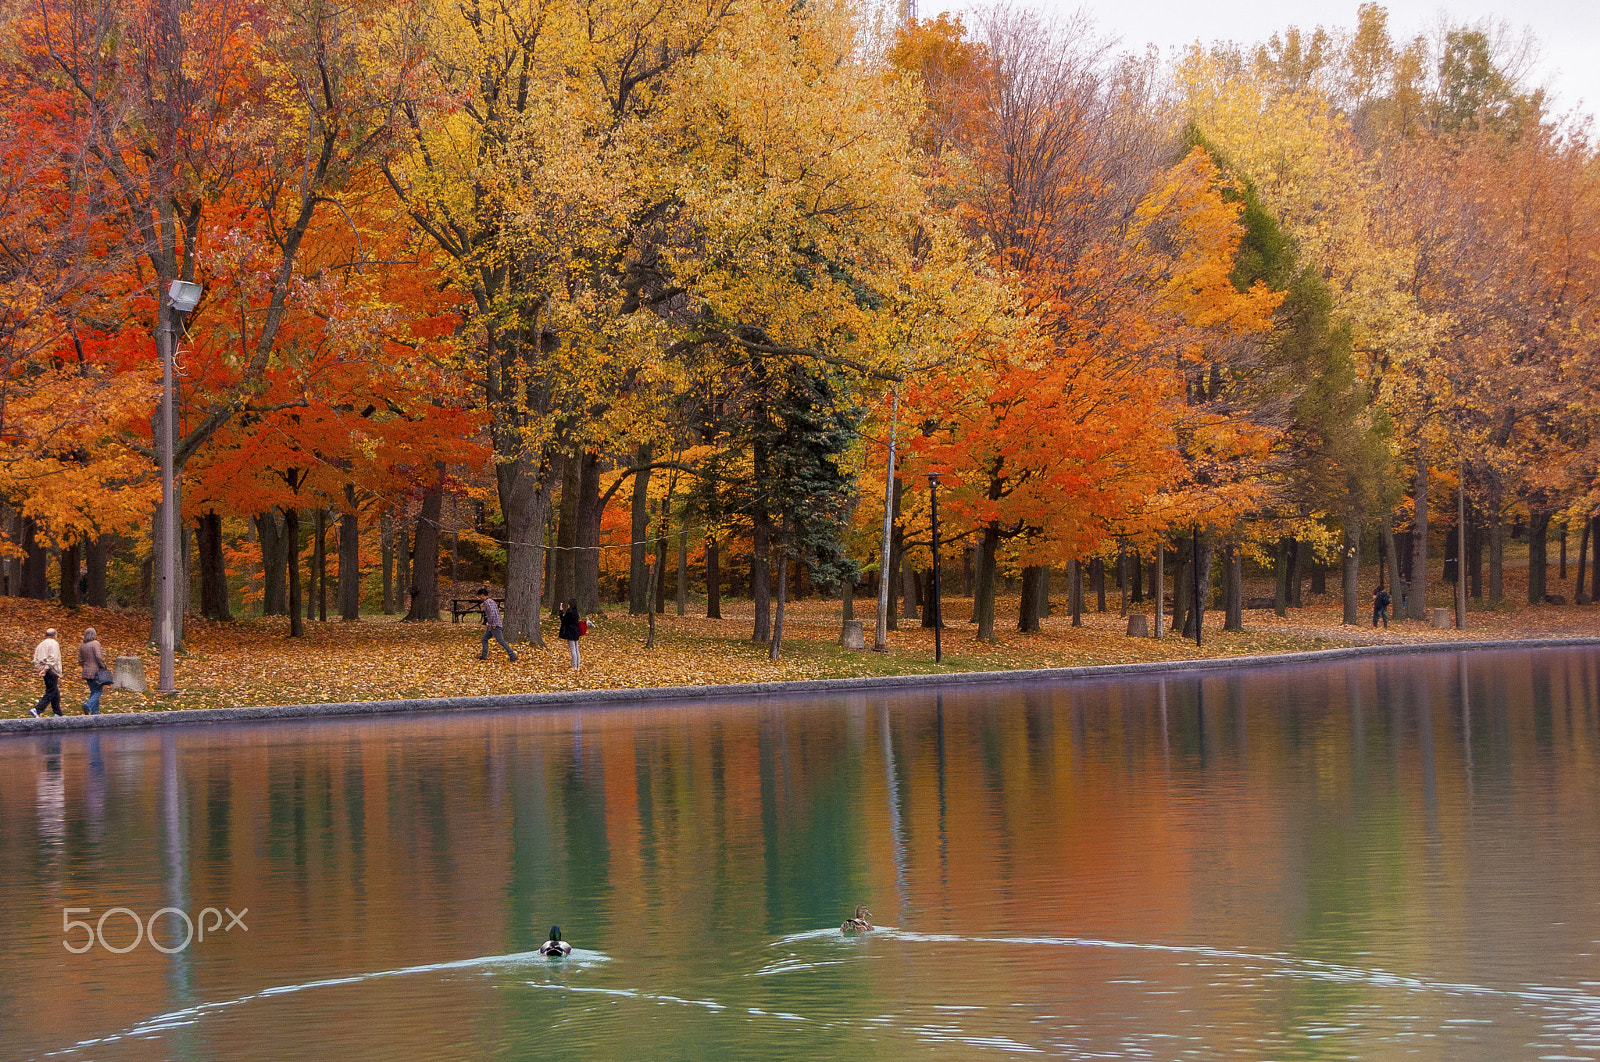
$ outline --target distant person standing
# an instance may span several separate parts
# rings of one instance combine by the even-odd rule
[[[581,669],[581,655],[579,647],[579,640],[585,631],[587,624],[581,620],[576,599],[571,599],[563,606],[560,616],[559,638],[567,642],[574,672]]]
[[[485,619],[486,628],[482,638],[482,649],[479,659],[486,660],[489,642],[492,637],[506,652],[511,662],[516,662],[518,657],[515,651],[511,649],[503,634],[503,620],[497,603],[489,593],[487,588],[480,588],[477,593]]]
[[[83,678],[89,689],[89,697],[82,707],[85,714],[98,715],[101,695],[109,680],[103,680],[103,675],[108,672],[102,647],[98,641],[95,629],[91,627],[85,630],[82,643],[78,651],[78,660]]]
[[[1375,591],[1373,602],[1374,608],[1372,626],[1377,627],[1381,618],[1384,629],[1388,629],[1388,610],[1392,602],[1391,594],[1380,584]]]
[[[33,665],[44,681],[44,694],[28,714],[38,718],[47,706],[52,707],[56,716],[62,715],[59,687],[59,680],[61,673],[61,656],[55,628],[49,628],[45,633],[45,638],[37,645],[32,658]]]

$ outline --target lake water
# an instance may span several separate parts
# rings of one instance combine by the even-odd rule
[[[1600,650],[1541,650],[1423,655],[1114,681],[1006,683],[957,690],[575,711],[489,712],[0,738],[0,1059],[526,1059],[958,1059],[1045,1056],[1075,1059],[1600,1059]],[[555,922],[578,950],[560,962],[532,954]],[[837,928],[861,901],[884,928],[853,940]]]

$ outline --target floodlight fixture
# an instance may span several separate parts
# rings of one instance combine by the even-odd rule
[[[174,280],[169,287],[168,297],[172,306],[180,312],[187,313],[195,309],[203,293],[203,285],[194,282],[179,280]]]

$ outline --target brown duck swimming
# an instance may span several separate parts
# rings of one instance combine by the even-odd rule
[[[871,913],[864,904],[857,904],[854,917],[847,920],[841,925],[841,932],[845,934],[853,934],[868,931],[874,928],[870,922]]]

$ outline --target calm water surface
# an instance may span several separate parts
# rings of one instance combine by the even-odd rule
[[[564,1056],[579,1059],[851,1058],[1394,1059],[1600,1058],[1600,652],[1551,650],[1436,655],[1115,682],[1013,683],[948,692],[582,711],[481,713],[0,739],[0,1058],[425,1060]],[[245,911],[244,925],[183,944],[182,918],[170,911],[136,948],[134,924],[161,909]],[[559,963],[531,954],[556,922],[579,950]],[[862,901],[884,930],[847,940],[836,926]],[[94,922],[116,906],[87,953],[62,917]]]

